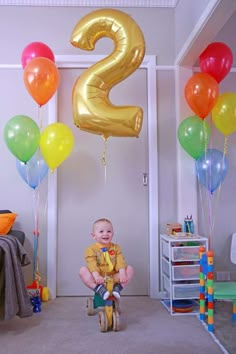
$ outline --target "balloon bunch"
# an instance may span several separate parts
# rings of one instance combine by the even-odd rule
[[[39,189],[37,188],[48,173],[49,168],[53,171],[68,157],[72,150],[74,143],[74,137],[70,128],[66,125],[62,123],[54,123],[49,125],[41,132],[38,124],[30,117],[23,115],[17,115],[9,120],[4,129],[4,137],[7,147],[16,158],[16,168],[21,178],[33,189],[34,203],[33,207],[35,223],[33,232],[34,238],[34,252],[33,281],[32,286],[36,283],[38,289],[41,278],[39,271],[38,253],[39,239]],[[22,67],[24,71],[24,83],[28,92],[38,105],[40,110],[54,95],[59,85],[59,72],[55,64],[55,60],[53,52],[46,44],[39,42],[33,42],[26,46],[22,53],[21,59]]]
[[[194,73],[186,83],[184,92],[186,101],[191,109],[195,114],[195,116],[188,117],[181,122],[178,128],[178,140],[183,149],[192,157],[196,160],[196,171],[199,182],[207,188],[212,193],[220,186],[226,175],[228,170],[228,162],[226,158],[226,147],[223,153],[215,149],[208,149],[210,138],[210,127],[206,120],[207,116],[211,114],[212,121],[217,129],[226,137],[230,134],[236,131],[236,93],[227,93],[219,94],[219,84],[226,76],[230,71],[233,61],[233,57],[231,49],[225,44],[220,42],[215,42],[208,45],[199,57],[200,73]]]
[[[47,174],[49,168],[53,171],[68,157],[72,150],[74,142],[74,137],[72,131],[65,124],[59,123],[50,124],[41,132],[37,123],[31,118],[25,115],[17,115],[9,120],[4,129],[4,136],[5,142],[8,148],[17,159],[16,164],[17,171],[22,178],[31,188],[35,189]],[[32,42],[24,48],[21,57],[21,61],[24,72],[24,83],[27,90],[31,96],[40,108],[50,100],[57,90],[59,83],[59,72],[55,64],[55,60],[53,52],[46,44],[39,42]]]

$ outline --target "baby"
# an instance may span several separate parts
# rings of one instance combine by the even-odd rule
[[[110,293],[105,286],[105,277],[108,276],[113,278],[114,285],[112,293],[115,298],[119,299],[121,290],[129,283],[133,275],[133,268],[129,265],[127,265],[119,245],[111,242],[114,234],[113,226],[110,220],[103,218],[94,222],[91,235],[95,242],[85,250],[85,259],[88,267],[82,267],[79,273],[80,277],[84,284],[98,294],[105,300],[109,297]]]

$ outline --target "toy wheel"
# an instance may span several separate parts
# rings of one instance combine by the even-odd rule
[[[98,314],[99,318],[99,326],[100,332],[107,332],[108,328],[108,321],[106,315],[104,311],[100,311]]]
[[[87,306],[86,304],[87,310],[87,315],[90,316],[94,315],[95,311],[94,310],[93,301],[93,297],[92,299],[91,297],[87,299]]]
[[[43,287],[42,290],[42,301],[47,302],[49,299],[49,291],[48,287]]]
[[[120,317],[118,311],[114,311],[113,314],[113,331],[119,331],[120,329]]]
[[[118,300],[114,301],[114,310],[118,312],[120,315],[121,311],[120,302],[121,301]]]

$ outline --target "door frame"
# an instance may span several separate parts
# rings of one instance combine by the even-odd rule
[[[156,56],[152,55],[146,55],[139,69],[147,69],[147,100],[148,108],[147,113],[148,125],[147,129],[148,135],[148,174],[149,178],[148,185],[148,203],[149,249],[149,294],[151,298],[159,298],[159,234],[158,227],[159,223],[158,208],[158,154],[157,121],[157,94],[156,73],[157,69],[156,62]],[[56,299],[57,267],[57,191],[57,172],[56,170],[48,175],[48,212],[47,217],[48,221],[47,226],[47,285],[49,289],[51,299]],[[104,56],[98,55],[55,55],[55,61],[58,69],[73,68],[78,69],[87,68],[104,58]],[[48,104],[48,124],[56,122],[58,115],[57,109],[58,98],[56,93]]]

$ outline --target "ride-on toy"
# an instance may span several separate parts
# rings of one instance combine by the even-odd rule
[[[89,297],[87,300],[87,312],[88,316],[92,316],[96,313],[96,309],[99,309],[98,315],[99,319],[99,326],[100,332],[107,332],[108,330],[119,331],[120,327],[119,310],[119,301],[112,295],[113,283],[113,279],[107,276],[106,281],[106,287],[110,294],[109,298],[107,300],[103,300],[98,294],[95,294],[93,298]]]

